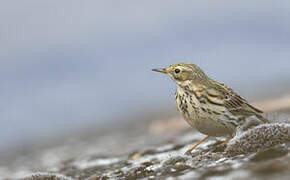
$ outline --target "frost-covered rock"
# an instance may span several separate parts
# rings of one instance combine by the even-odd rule
[[[38,172],[40,173],[35,173],[28,175],[23,178],[19,179],[22,180],[75,180],[73,179],[60,174],[52,173],[44,173]]]
[[[229,142],[226,149],[226,153],[230,155],[233,155],[244,154],[252,152],[256,152],[263,149],[270,148],[276,145],[285,143],[286,142],[290,141],[290,124],[288,123],[271,123],[269,124],[262,124],[257,126],[253,128],[251,128],[246,131],[241,133],[237,133],[235,137]]]

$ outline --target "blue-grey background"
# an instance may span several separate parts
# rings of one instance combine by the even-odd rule
[[[202,67],[209,76],[226,83],[248,99],[255,100],[255,96],[268,92],[286,92],[290,84],[290,1],[265,1],[253,0],[231,1],[221,0],[217,1],[207,0],[194,1],[184,0],[168,0],[164,1],[148,0],[144,1],[128,0],[119,1],[113,0],[97,0],[85,1],[65,0],[61,1],[53,0],[47,1],[31,0],[15,1],[1,1],[0,12],[0,130],[0,148],[67,132],[93,124],[103,124],[121,119],[129,114],[146,112],[166,104],[173,107],[174,84],[164,75],[151,72],[150,69],[160,67],[182,61],[195,63]],[[279,88],[284,84],[283,89]]]

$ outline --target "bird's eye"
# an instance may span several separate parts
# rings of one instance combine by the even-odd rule
[[[175,69],[175,72],[176,74],[180,72],[180,69]]]

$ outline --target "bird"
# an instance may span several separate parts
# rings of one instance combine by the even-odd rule
[[[154,71],[166,74],[176,83],[175,99],[178,110],[189,125],[196,128],[200,132],[207,136],[201,140],[185,152],[185,154],[189,154],[201,144],[211,137],[227,137],[226,140],[219,146],[225,146],[231,139],[234,136],[236,129],[246,123],[247,118],[254,116],[262,123],[270,123],[267,119],[263,117],[263,112],[257,108],[251,105],[244,99],[227,86],[208,77],[200,67],[194,64],[188,63],[176,63],[161,69],[151,69]]]

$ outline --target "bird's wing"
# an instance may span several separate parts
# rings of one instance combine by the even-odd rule
[[[269,122],[260,114],[264,113],[262,111],[252,106],[244,99],[237,94],[230,88],[222,84],[215,81],[214,81],[212,85],[210,88],[206,88],[205,93],[206,91],[209,102],[214,102],[217,104],[222,105],[230,112],[235,115],[247,116],[251,116],[254,115],[258,118],[264,122]]]

